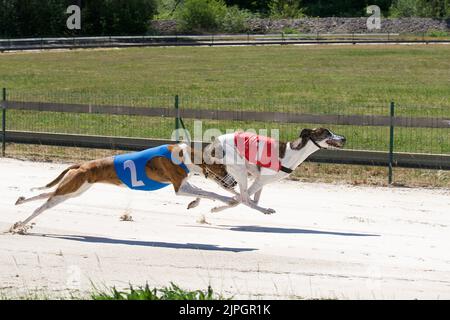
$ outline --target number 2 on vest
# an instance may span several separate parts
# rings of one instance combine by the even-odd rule
[[[131,181],[132,187],[140,187],[145,185],[143,181],[139,180],[137,180],[137,175],[136,166],[133,160],[128,160],[124,162],[124,170],[129,169],[130,171],[131,177]]]

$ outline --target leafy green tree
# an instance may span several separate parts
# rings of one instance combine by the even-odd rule
[[[304,0],[302,1],[305,12],[308,16],[321,17],[358,17],[365,16],[367,6],[372,5],[378,5],[383,13],[386,15],[393,0]]]
[[[301,2],[298,0],[272,0],[269,4],[270,13],[270,17],[274,19],[300,18],[305,16],[304,10],[301,6]]]
[[[152,19],[156,12],[156,4],[154,0],[110,0],[109,7],[110,11],[105,14],[111,13],[112,15],[112,26],[106,26],[106,29],[109,29],[111,33],[121,35],[135,35],[144,34],[148,29],[150,20]]]
[[[90,0],[83,3],[81,14],[82,12],[82,18],[81,33],[85,35],[104,35],[108,33],[107,26],[112,24],[112,19],[109,19],[108,9],[108,5],[106,0]]]
[[[13,37],[16,32],[16,26],[17,20],[15,10],[15,1],[5,0],[0,0],[0,37]]]
[[[111,34],[126,35],[144,34],[148,30],[149,22],[156,12],[156,0],[88,0],[84,1],[78,0],[0,0],[0,34],[4,37],[34,37],[76,35],[107,35]],[[72,4],[82,5],[82,31],[71,31],[66,28],[66,21],[69,16],[66,12],[67,7]]]
[[[420,17],[443,18],[448,17],[449,7],[449,0],[395,0],[392,4],[390,11],[390,15],[393,17]]]
[[[257,13],[268,14],[270,10],[269,8],[269,4],[271,0],[225,0],[227,5],[230,6],[236,5],[240,8],[242,9],[246,9],[252,12]]]

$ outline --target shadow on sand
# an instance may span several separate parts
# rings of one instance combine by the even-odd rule
[[[135,240],[115,239],[104,237],[99,237],[79,235],[65,235],[43,234],[29,234],[29,236],[36,236],[67,240],[91,243],[116,244],[123,245],[139,246],[150,247],[167,248],[176,249],[192,249],[212,251],[239,252],[244,252],[258,250],[254,248],[243,248],[223,247],[215,245],[208,244],[188,243],[173,243],[163,242],[147,241]]]
[[[344,236],[354,236],[358,237],[379,236],[381,235],[373,234],[352,233],[346,232],[322,231],[316,230],[304,229],[288,228],[270,227],[248,226],[221,226],[227,228],[232,231],[247,232],[271,233],[286,234],[317,234],[321,235]]]
[[[306,229],[288,228],[272,227],[250,226],[237,226],[223,225],[211,226],[189,225],[184,225],[183,227],[203,228],[224,230],[228,231],[249,232],[262,233],[289,234],[310,234],[327,235],[336,236],[359,237],[378,237],[381,235],[375,234],[361,233],[341,232],[329,231],[325,231]]]

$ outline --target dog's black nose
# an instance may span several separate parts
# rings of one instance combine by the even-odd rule
[[[342,142],[345,143],[346,143],[346,138],[344,137],[342,137]]]

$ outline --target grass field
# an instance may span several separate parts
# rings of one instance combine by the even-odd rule
[[[147,97],[174,95],[202,98],[224,97],[231,101],[227,108],[257,107],[264,102],[268,108],[276,109],[283,105],[311,108],[317,112],[324,108],[342,112],[349,108],[357,108],[352,113],[366,106],[386,107],[391,98],[401,105],[411,107],[448,107],[450,90],[450,47],[443,45],[412,46],[292,46],[201,48],[144,48],[97,50],[82,50],[66,52],[10,53],[0,55],[1,76],[0,86],[10,88],[12,93],[25,91],[33,96],[44,94],[53,91],[66,92],[74,96],[78,94],[102,97],[116,96],[135,97],[138,104],[148,105]]]
[[[392,98],[397,104],[396,114],[404,116],[427,116],[443,118],[450,118],[450,45],[419,45],[415,46],[289,46],[202,48],[145,48],[0,54],[1,77],[0,86],[9,88],[9,98],[14,100],[168,107],[173,106],[173,95],[180,94],[182,108],[206,108],[232,110],[260,110],[336,114],[387,115],[389,102]],[[31,130],[53,132],[162,138],[169,138],[173,128],[173,119],[71,114],[42,113],[9,111],[7,127],[12,130]],[[450,154],[450,129],[397,128],[395,151]],[[388,145],[388,127],[328,126],[347,137],[350,149],[386,150]],[[281,129],[281,139],[294,139],[300,128],[318,126],[311,124],[286,125],[266,122],[203,121],[204,129],[215,127],[222,129]],[[192,129],[192,121],[185,121],[188,127]]]

